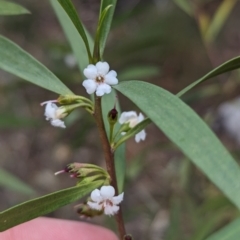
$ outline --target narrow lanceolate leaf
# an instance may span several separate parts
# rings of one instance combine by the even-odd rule
[[[207,240],[235,240],[240,239],[240,217],[229,224],[225,227],[221,229],[206,239]]]
[[[164,89],[148,83],[139,81],[127,81],[129,82],[124,82],[114,87],[116,89],[134,102],[166,135],[174,143],[181,149],[183,153],[199,167],[218,188],[222,190],[227,197],[240,209],[240,168],[218,139],[204,122],[193,110],[177,97]]]
[[[152,121],[148,118],[145,119],[134,127],[132,128],[124,135],[118,140],[114,147],[117,148],[124,142],[130,138],[134,136],[145,128],[146,128],[146,126]]]
[[[61,6],[56,0],[51,0],[51,3],[54,10],[61,25],[68,40],[76,58],[80,72],[82,73],[89,63],[88,54],[83,39],[82,39],[73,23],[67,14]],[[85,30],[88,40],[90,48],[90,50],[93,49],[93,41],[91,37],[87,32],[86,30]]]
[[[179,6],[179,8],[180,8],[189,15],[191,16],[193,15],[193,11],[189,0],[172,0],[176,3],[175,4]]]
[[[204,41],[208,43],[208,44],[213,42],[214,41],[226,22],[231,13],[238,1],[239,0],[223,0],[216,11],[212,20],[204,36]]]
[[[35,218],[49,213],[61,207],[77,200],[81,198],[89,193],[103,184],[103,181],[95,181],[95,182],[84,184],[74,187],[66,189],[46,195],[45,196],[28,201],[6,210],[0,213],[0,231],[4,231],[12,227],[30,220]]]
[[[16,177],[10,173],[4,170],[5,169],[0,169],[0,186],[1,186],[7,189],[14,191],[19,192],[23,194],[30,195],[34,194],[35,192],[31,187]]]
[[[211,78],[219,75],[226,72],[240,68],[240,57],[236,57],[224,63],[211,71],[201,78],[191,84],[179,92],[179,93],[176,95],[180,97],[187,92],[197,85]]]
[[[26,14],[30,14],[30,12],[25,8],[15,3],[7,1],[1,0],[0,1],[0,15],[15,15]]]
[[[91,62],[91,53],[89,45],[87,36],[84,29],[83,25],[80,20],[78,16],[77,12],[74,6],[71,1],[72,0],[58,0],[62,7],[68,15],[72,22],[75,26],[77,30],[82,38],[84,43],[85,43],[86,49],[88,54],[89,62]]]
[[[73,94],[58,78],[43,65],[39,62],[33,57],[17,45],[8,39],[0,35],[0,68],[32,83],[49,90],[62,95],[69,94]]]
[[[113,16],[115,9],[117,1],[118,0],[101,0],[100,14],[99,18],[101,18],[101,16],[106,8],[111,5],[112,6],[107,13],[105,17],[105,19],[102,25],[101,36],[99,43],[100,52],[100,56],[102,59],[103,54],[107,39],[110,29],[112,21]]]
[[[125,144],[122,144],[115,152],[114,156],[115,158],[115,167],[117,179],[118,189],[120,193],[123,191],[125,177],[126,165],[125,148]],[[105,127],[108,137],[109,137],[110,130],[107,115],[108,117],[108,112],[114,107],[116,100],[116,96],[117,96],[116,92],[113,88],[111,92],[112,93],[103,96],[102,99],[102,108],[104,123]],[[120,116],[121,112],[120,106],[118,102],[117,101],[116,108],[118,112],[118,116]],[[120,127],[120,125],[118,121],[115,125],[114,132],[116,132]]]
[[[106,17],[109,11],[112,6],[113,5],[110,5],[106,7],[101,14],[98,24],[97,31],[95,39],[94,49],[93,56],[94,60],[96,60],[96,62],[102,60],[101,58],[102,58],[101,54],[102,50],[101,51],[100,46],[102,46],[102,41],[104,40],[105,34],[105,23],[108,19]]]

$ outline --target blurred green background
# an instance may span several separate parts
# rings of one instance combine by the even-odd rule
[[[109,37],[105,54],[105,59],[118,74],[120,81],[133,79],[152,82],[176,94],[183,88],[223,62],[240,54],[240,3],[236,0],[130,0],[119,0],[117,5],[111,33]],[[236,209],[200,171],[192,165],[164,135],[155,126],[151,125],[147,128],[147,141],[136,144],[132,138],[127,144],[127,174],[124,207],[127,231],[133,234],[135,239],[166,240],[201,240],[222,227],[239,215]],[[38,104],[49,99],[56,99],[56,95],[21,80],[0,70],[0,190],[1,194],[0,211],[30,198],[49,193],[75,184],[75,180],[65,175],[55,177],[54,173],[70,162],[89,162],[98,164],[104,167],[104,159],[93,119],[82,111],[78,110],[68,117],[66,130],[54,128],[43,118],[44,109]],[[82,95],[87,95],[81,85],[82,80],[72,52],[49,2],[45,1],[17,0],[17,2],[31,11],[32,15],[8,16],[0,16],[0,33],[17,43],[45,65],[76,93]],[[239,96],[240,85],[239,70],[208,81],[185,95],[183,99],[205,120],[238,161],[240,153],[238,137],[232,134],[218,109],[220,105]],[[73,1],[79,12],[82,19],[90,33],[94,33],[98,17],[99,1],[95,0]],[[67,219],[79,219],[72,205],[60,209],[48,216]],[[130,102],[121,96],[119,98],[123,111],[138,109]],[[113,218],[97,217],[93,222],[114,227]]]

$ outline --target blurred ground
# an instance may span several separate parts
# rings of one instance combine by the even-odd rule
[[[111,68],[117,70],[120,80],[125,80],[133,77],[154,83],[174,93],[180,91],[183,87],[202,76],[214,67],[231,58],[240,55],[240,20],[239,16],[240,4],[236,5],[223,25],[215,41],[206,44],[201,38],[197,16],[203,12],[212,16],[222,1],[195,1],[198,7],[194,17],[189,16],[171,1],[121,0],[117,7],[112,30],[104,58],[111,63]],[[147,140],[139,145],[132,140],[127,143],[127,163],[126,198],[123,204],[127,229],[137,240],[146,239],[200,239],[204,228],[204,220],[217,213],[219,217],[205,235],[224,225],[237,214],[235,209],[222,195],[166,138],[155,126],[151,125],[147,129]],[[68,119],[66,130],[53,128],[43,117],[44,110],[38,103],[58,96],[20,80],[11,75],[0,71],[0,130],[0,167],[15,175],[35,189],[38,196],[73,185],[75,181],[64,175],[55,177],[54,173],[70,162],[89,162],[104,165],[104,159],[94,123],[91,117],[80,111]],[[48,1],[19,0],[18,3],[23,5],[31,11],[32,15],[8,17],[0,17],[0,32],[28,51],[56,74],[62,81],[79,94],[86,95],[81,85],[81,77],[72,57],[70,48]],[[223,129],[221,120],[216,115],[218,106],[225,101],[233,99],[239,95],[239,70],[232,73],[223,75],[202,85],[185,96],[184,100],[196,110],[216,132],[238,161],[239,155],[239,144]],[[96,26],[99,5],[97,0],[85,1],[74,1],[84,22],[92,34]],[[1,187],[0,211],[32,197]],[[71,205],[60,209],[49,215],[58,218],[79,219]],[[133,104],[120,96],[121,108],[126,111],[136,109]],[[95,222],[112,226],[112,219],[99,218]],[[178,227],[174,227],[176,222],[180,223]]]

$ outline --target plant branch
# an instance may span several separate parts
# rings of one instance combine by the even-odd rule
[[[111,148],[106,132],[103,119],[102,113],[101,98],[96,96],[95,97],[95,106],[94,115],[98,129],[100,137],[101,142],[103,147],[104,155],[106,163],[107,170],[111,178],[111,185],[115,188],[116,192],[116,195],[119,195],[118,190],[116,177],[114,159],[114,154],[111,149]],[[120,238],[120,239],[124,239],[124,237],[126,234],[124,223],[122,215],[121,206],[117,214],[116,215],[115,214],[118,227]]]

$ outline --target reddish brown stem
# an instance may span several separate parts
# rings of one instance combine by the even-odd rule
[[[105,128],[103,119],[102,114],[101,98],[95,96],[95,108],[94,115],[98,129],[100,137],[101,142],[103,147],[104,155],[106,163],[107,170],[111,178],[111,184],[115,189],[116,191],[116,195],[118,195],[118,190],[116,177],[114,159],[114,154],[111,149],[110,143],[109,143]],[[118,227],[120,238],[120,239],[124,239],[124,237],[126,234],[124,223],[122,215],[121,206],[118,212],[115,216]]]

